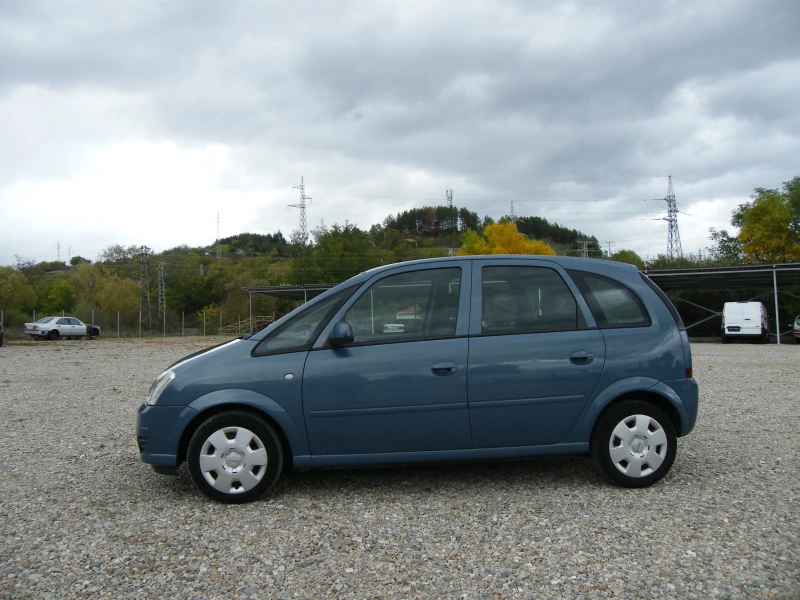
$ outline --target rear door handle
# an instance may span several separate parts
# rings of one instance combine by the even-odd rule
[[[570,356],[570,362],[577,365],[585,365],[590,363],[594,360],[594,356],[591,352],[583,350],[573,352]]]
[[[458,367],[456,363],[452,361],[437,361],[431,366],[431,370],[434,375],[443,376],[452,375],[456,373]]]

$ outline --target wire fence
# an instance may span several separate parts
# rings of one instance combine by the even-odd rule
[[[258,331],[262,329],[275,320],[275,315],[234,315],[223,312],[207,313],[163,312],[159,314],[110,312],[99,310],[87,311],[85,315],[80,311],[67,312],[63,311],[59,314],[44,314],[33,311],[30,315],[16,311],[6,312],[0,309],[0,326],[7,336],[24,335],[23,324],[45,317],[74,317],[86,324],[98,326],[103,337],[173,337],[218,335],[231,336],[239,336]]]

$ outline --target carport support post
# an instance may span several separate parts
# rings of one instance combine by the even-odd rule
[[[248,291],[249,311],[249,333],[251,333],[252,335],[253,330],[253,326],[252,303],[252,292]]]
[[[778,299],[777,278],[776,274],[775,265],[773,265],[773,283],[774,291],[775,313],[776,332],[777,344],[781,345],[781,337],[779,321],[778,308]]]
[[[183,338],[184,334],[185,316],[185,314],[183,310],[182,312],[182,320],[181,335]]]
[[[92,310],[92,324],[94,324],[95,319],[94,314],[94,310]]]
[[[117,336],[119,339],[120,335],[120,313],[121,312],[117,311]]]
[[[141,329],[142,323],[142,312],[140,307],[139,314],[138,328],[139,330],[139,336],[141,339],[142,333]]]
[[[204,311],[203,313],[203,336],[207,335],[206,334],[206,316]]]

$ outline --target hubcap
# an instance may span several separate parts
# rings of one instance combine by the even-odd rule
[[[228,427],[218,430],[209,436],[202,446],[200,454],[200,469],[205,480],[218,491],[228,494],[238,494],[253,489],[265,476],[268,459],[267,453],[263,443],[257,435],[244,427]]]
[[[632,415],[619,422],[612,432],[609,443],[609,453],[613,464],[622,473],[631,477],[639,478],[648,476],[657,471],[666,458],[667,452],[667,436],[659,422],[648,415]]]

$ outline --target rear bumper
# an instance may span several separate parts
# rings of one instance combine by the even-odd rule
[[[669,398],[673,405],[680,415],[681,425],[680,429],[677,433],[679,437],[684,436],[691,432],[696,423],[699,403],[699,386],[694,378],[685,378],[676,380],[662,381],[651,389]]]

